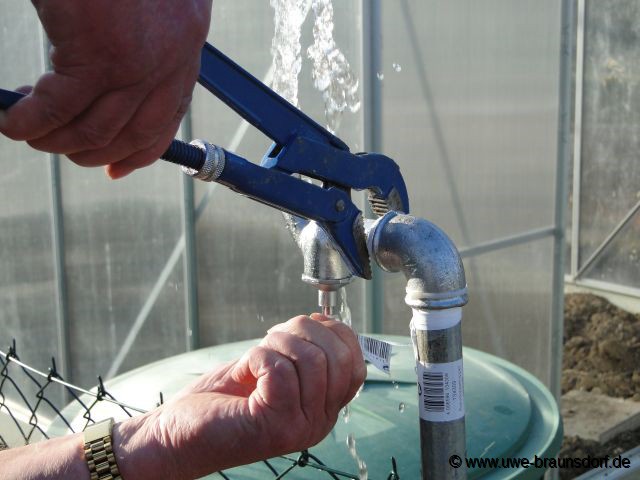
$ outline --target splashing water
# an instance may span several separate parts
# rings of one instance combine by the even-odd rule
[[[406,406],[404,402],[400,402],[398,406],[398,409],[400,413],[404,413]]]
[[[349,423],[351,416],[351,408],[350,404],[346,404],[343,408],[341,412],[343,420],[345,424]]]
[[[344,287],[340,289],[341,300],[340,309],[339,313],[341,321],[350,327],[352,327],[352,317],[350,308],[347,302],[347,297],[346,288]]]
[[[314,43],[308,48],[307,53],[313,64],[312,75],[315,88],[321,92],[325,106],[325,115],[328,129],[335,133],[339,127],[343,112],[348,108],[352,113],[360,109],[359,83],[344,55],[337,46],[333,36],[333,8],[331,0],[269,0],[274,12],[275,29],[271,49],[274,65],[273,89],[295,106],[299,106],[298,91],[298,77],[302,67],[301,48],[301,30],[308,13],[312,9],[315,17],[313,31]]]
[[[315,16],[315,20],[313,29],[314,43],[306,52],[313,63],[312,75],[315,87],[322,93],[325,105],[325,113],[328,129],[335,133],[339,127],[342,114],[348,107],[352,113],[358,111],[360,107],[360,101],[358,93],[359,83],[343,53],[337,47],[333,37],[333,6],[330,0],[313,0],[312,6]]]
[[[359,480],[368,480],[368,471],[366,463],[358,454],[356,448],[356,442],[355,438],[352,433],[347,436],[346,443],[350,454],[354,459],[358,465],[359,473]]]
[[[396,63],[393,63],[392,66],[395,72],[401,72],[402,68],[400,64]]]
[[[302,26],[310,10],[311,0],[270,0],[270,4],[274,11],[274,19],[275,27],[271,50],[274,66],[273,89],[292,104],[298,107],[298,77],[302,66],[300,37]]]

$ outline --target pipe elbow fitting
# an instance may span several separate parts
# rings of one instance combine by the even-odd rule
[[[454,244],[442,230],[429,221],[408,215],[390,212],[371,224],[367,225],[367,242],[370,255],[383,270],[391,272],[402,272],[408,280],[405,301],[411,308],[428,309],[442,309],[460,307],[466,304],[468,300],[467,286],[463,264],[459,253]]]

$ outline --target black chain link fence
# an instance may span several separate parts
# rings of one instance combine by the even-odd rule
[[[72,404],[82,410],[84,422],[81,431],[97,421],[92,417],[96,406],[103,402],[108,402],[119,406],[125,414],[130,417],[137,413],[144,413],[144,410],[119,402],[106,390],[101,377],[98,377],[98,386],[94,393],[66,382],[57,370],[55,359],[51,358],[51,365],[47,373],[38,370],[21,361],[14,340],[6,353],[0,350],[0,414],[8,417],[25,445],[50,437],[40,418],[44,417],[63,422],[69,432],[77,431],[63,413],[64,408]],[[360,480],[359,475],[338,470],[326,464],[310,451],[304,450],[297,457],[283,456],[261,462],[261,468],[264,468],[264,478],[271,476],[276,480],[284,478],[293,472],[303,468],[311,469],[318,472],[317,478],[330,478],[334,480],[349,479]],[[390,473],[386,474],[386,480],[399,480],[395,459],[391,458]],[[0,430],[0,450],[9,448],[9,443]],[[221,471],[216,474],[227,480],[233,480],[233,472]],[[26,411],[29,417],[27,421],[15,412],[16,405],[20,405],[22,412]],[[164,401],[160,393],[158,406]],[[88,395],[92,401],[86,400]],[[84,395],[85,401],[80,396]]]

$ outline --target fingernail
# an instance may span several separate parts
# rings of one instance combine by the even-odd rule
[[[106,165],[104,168],[106,175],[112,180],[117,180],[126,176],[132,172],[125,170],[123,170],[117,167],[117,163],[115,164]]]

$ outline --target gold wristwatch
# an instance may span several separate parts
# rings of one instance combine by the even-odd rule
[[[113,451],[112,444],[111,434],[114,423],[113,417],[87,427],[84,432],[84,447],[85,457],[90,473],[91,480],[122,480],[119,471]]]

